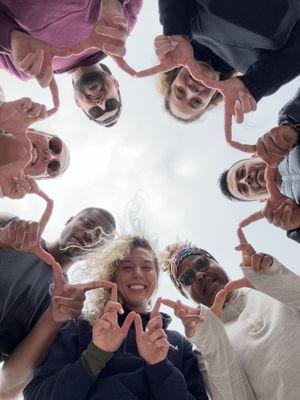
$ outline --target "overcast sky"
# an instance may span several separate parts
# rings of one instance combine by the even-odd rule
[[[157,93],[155,77],[142,80],[133,79],[120,71],[109,59],[107,63],[120,81],[123,101],[123,111],[119,123],[111,129],[102,128],[88,121],[74,103],[70,75],[57,76],[60,92],[61,106],[59,112],[50,119],[38,124],[33,127],[62,137],[70,147],[71,165],[63,176],[57,179],[40,181],[41,188],[55,200],[54,212],[44,234],[46,240],[51,241],[58,236],[68,218],[87,206],[97,206],[107,208],[115,215],[120,224],[128,226],[128,213],[140,208],[138,216],[147,234],[158,239],[161,248],[179,238],[188,239],[211,252],[233,279],[242,276],[239,268],[240,256],[233,248],[237,244],[236,229],[239,221],[261,207],[261,203],[241,204],[227,201],[221,194],[217,183],[219,175],[224,169],[244,155],[226,145],[224,138],[222,106],[210,112],[200,121],[187,125],[175,121],[164,111],[162,97]],[[152,39],[161,33],[156,2],[146,0],[136,27],[128,41],[126,60],[137,70],[156,64]],[[293,96],[299,86],[300,80],[298,79],[279,90],[276,94],[261,101],[256,112],[247,116],[243,126],[234,125],[234,137],[242,142],[255,143],[257,138],[275,126],[279,109]],[[286,233],[263,220],[245,230],[248,239],[258,251],[272,254],[296,273],[299,269],[297,262],[300,246],[286,237]],[[0,70],[0,82],[9,100],[27,96],[38,102],[51,106],[49,91],[39,87],[36,81],[24,83]],[[31,194],[20,200],[1,200],[2,211],[9,211],[25,219],[38,220],[45,206],[42,200]],[[180,298],[167,277],[162,277],[160,287],[165,297]],[[175,320],[172,326],[181,330],[180,324]]]

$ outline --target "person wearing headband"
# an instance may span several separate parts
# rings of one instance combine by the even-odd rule
[[[210,253],[190,243],[174,243],[166,248],[162,257],[163,268],[169,271],[172,282],[181,294],[195,304],[197,308],[185,305],[179,301],[163,300],[163,303],[174,308],[175,312],[183,321],[187,336],[200,352],[198,356],[200,369],[205,371],[206,384],[213,399],[260,400],[269,399],[280,400],[285,399],[292,400],[297,398],[300,388],[300,352],[297,338],[300,332],[300,304],[299,300],[300,278],[282,265],[274,257],[256,252],[239,232],[240,245],[236,248],[243,251],[242,271],[245,278],[230,283],[227,273]],[[205,320],[200,322],[195,319],[197,315]]]

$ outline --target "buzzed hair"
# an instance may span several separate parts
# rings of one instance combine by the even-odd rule
[[[249,200],[241,199],[235,196],[230,192],[227,179],[230,169],[238,163],[248,159],[241,159],[231,165],[231,167],[224,171],[222,173],[219,178],[219,186],[223,195],[229,200],[234,201],[247,202],[252,200]]]
[[[76,216],[76,217],[82,214],[83,213],[96,211],[97,212],[102,216],[111,227],[114,232],[116,228],[116,222],[114,217],[110,212],[105,209],[96,207],[87,207],[79,212]]]

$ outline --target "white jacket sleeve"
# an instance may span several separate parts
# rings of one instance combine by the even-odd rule
[[[210,396],[212,400],[254,400],[256,399],[235,351],[230,342],[222,322],[210,309],[202,305],[201,315],[205,318],[204,322],[197,325],[196,331],[190,341],[194,344],[201,354],[198,355],[198,363]]]
[[[266,272],[260,274],[255,272],[252,267],[242,267],[244,275],[250,282],[256,290],[260,291],[294,308],[298,311],[300,311],[300,277],[285,267],[275,259],[273,257],[273,263]]]

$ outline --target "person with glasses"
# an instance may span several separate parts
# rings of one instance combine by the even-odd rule
[[[40,1],[22,1],[22,8],[16,2],[5,2],[0,4],[0,68],[9,72],[21,79],[25,80],[35,77],[42,87],[49,86],[53,79],[53,74],[69,72],[73,74],[74,86],[74,95],[76,103],[88,117],[99,125],[106,127],[113,126],[119,118],[121,110],[121,102],[119,90],[119,83],[104,64],[98,64],[109,54],[121,69],[133,76],[134,70],[128,66],[123,58],[126,52],[126,40],[136,24],[137,18],[142,6],[143,0],[93,0],[82,4],[82,0],[76,0],[71,2],[55,0],[48,3]]]
[[[68,219],[59,236],[53,242],[45,241],[39,234],[40,226],[37,222],[21,220],[13,214],[0,213],[0,362],[4,362],[0,374],[0,400],[18,398],[20,392],[32,377],[34,370],[42,361],[61,327],[76,315],[80,314],[84,300],[85,286],[65,286],[68,271],[74,263],[87,257],[90,252],[100,247],[114,236],[116,225],[113,215],[105,209],[94,207],[87,207]],[[61,266],[60,274],[44,261],[35,255],[33,250],[39,240],[43,249],[49,253]],[[53,318],[53,308],[60,312],[59,320]],[[65,275],[62,279],[61,272]]]
[[[256,252],[248,242],[240,229],[238,233],[241,244],[235,248],[243,253],[242,271],[245,277],[239,280],[230,282],[227,273],[210,253],[188,242],[169,245],[165,250],[162,261],[165,269],[169,272],[172,282],[182,295],[196,304],[197,308],[167,299],[162,300],[164,304],[173,308],[185,327],[186,335],[199,351],[199,367],[205,372],[206,382],[213,399],[248,400],[282,399],[293,400],[298,397],[300,390],[300,361],[298,339],[300,332],[300,304],[299,299],[300,277],[290,271],[271,256]]]

